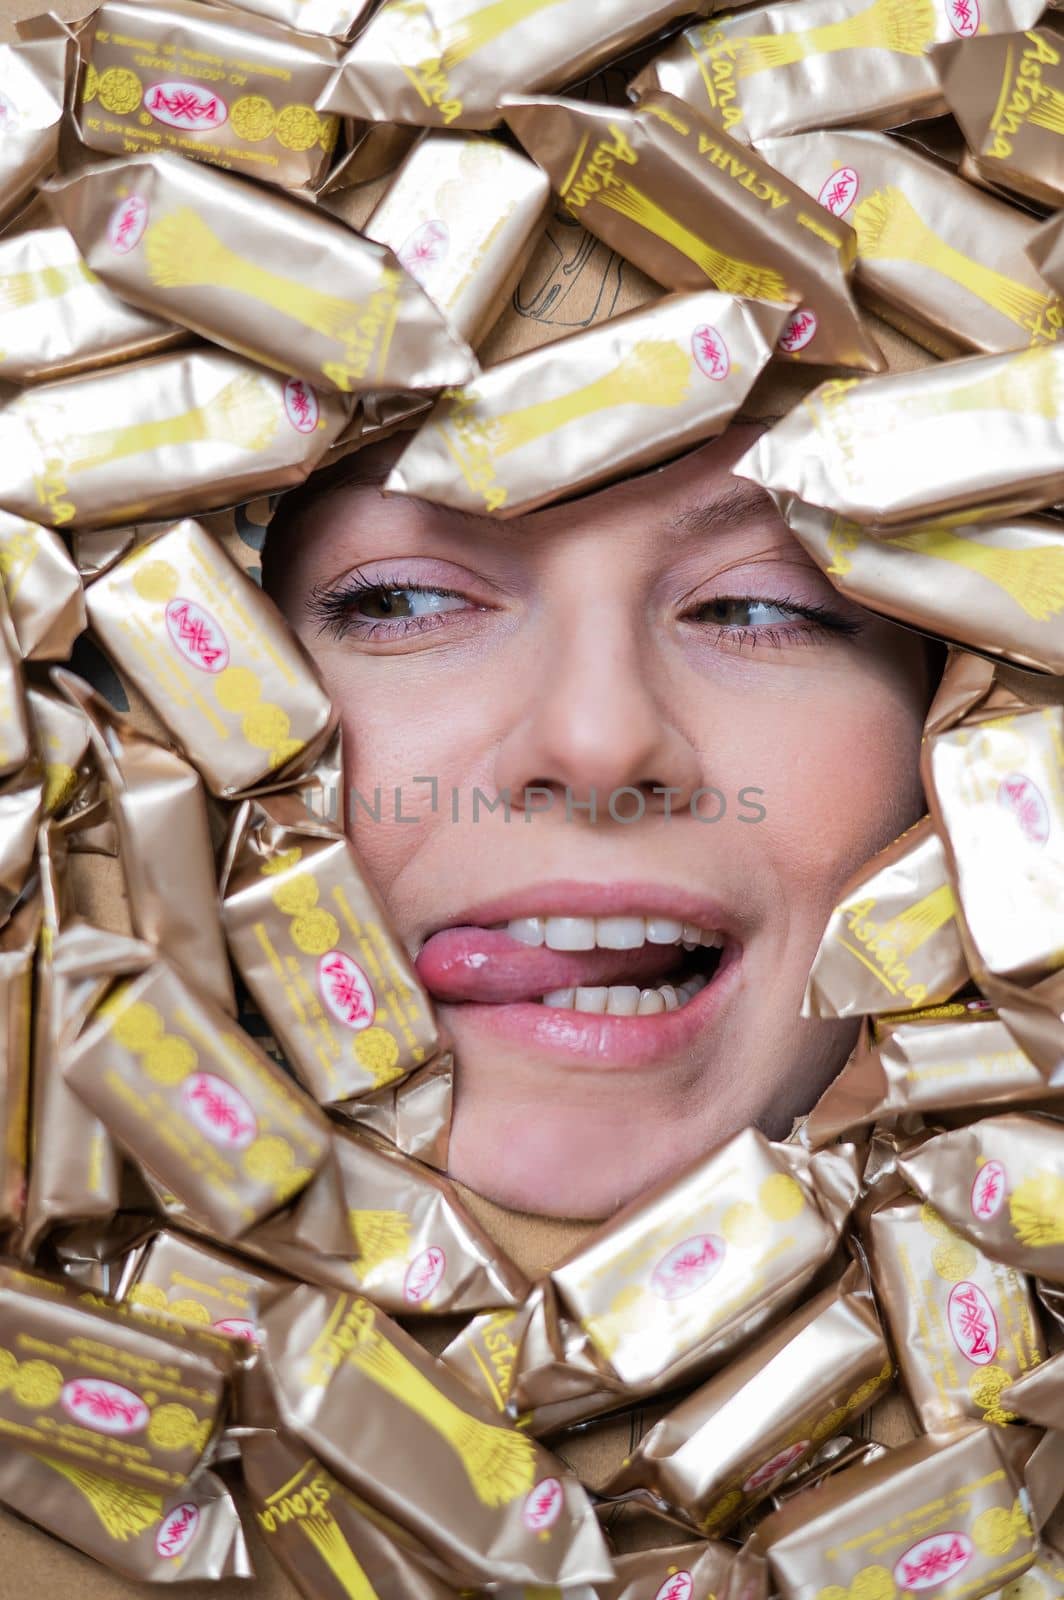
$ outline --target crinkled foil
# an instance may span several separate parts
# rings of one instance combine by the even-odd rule
[[[704,1541],[690,1544],[670,1545],[662,1549],[630,1551],[615,1559],[615,1578],[611,1583],[595,1585],[594,1600],[684,1600],[711,1594],[717,1600],[763,1600],[767,1592],[765,1563],[750,1550],[740,1551],[724,1543]]]
[[[0,585],[0,777],[6,777],[25,767],[33,754],[29,720],[25,696],[18,643],[3,587]]]
[[[402,268],[392,252],[360,236],[334,218],[289,197],[254,189],[239,178],[165,154],[95,164],[50,184],[45,192],[52,210],[70,230],[89,267],[119,295],[269,368],[348,393],[398,388],[435,389],[467,381],[479,371],[472,353],[452,332],[429,298]]]
[[[722,432],[767,362],[788,313],[787,307],[740,300],[731,296],[708,292],[673,296],[490,368],[471,384],[443,398],[400,457],[385,484],[386,492],[408,494],[479,514],[511,516],[624,475]]]
[[[35,183],[52,170],[57,160],[68,78],[74,63],[75,50],[72,35],[54,17],[35,20],[35,37],[24,38],[20,43],[0,45],[0,102],[4,111],[4,135],[0,148],[0,221],[6,222],[31,192]]]
[[[144,541],[88,586],[86,600],[93,629],[125,674],[135,683],[215,794],[230,796],[268,780],[278,782],[304,774],[329,736],[334,719],[329,700],[306,653],[285,625],[275,606],[198,523],[186,520]]]
[[[849,279],[858,244],[850,225],[836,222],[807,201],[801,189],[683,103],[659,91],[649,91],[633,110],[562,100],[505,100],[506,120],[528,152],[543,166],[572,217],[655,280],[673,290],[698,291],[710,286],[725,292],[794,305],[775,348],[786,359],[880,371],[885,365],[853,302]]]
[[[1057,1432],[1064,1429],[1064,1351],[1057,1354],[1010,1387],[1002,1401],[1024,1418]]]
[[[86,618],[83,589],[78,574],[63,543],[50,529],[0,511],[0,576],[21,656],[27,660],[62,660],[68,657],[74,641],[85,627]]]
[[[853,229],[856,236],[855,279],[859,298],[873,311],[943,359],[970,351],[993,353],[1056,342],[1064,332],[1064,302],[1034,267],[1026,251],[1039,230],[1035,219],[973,187],[909,145],[882,133],[836,130],[763,141],[758,147],[764,158]]]
[[[354,1124],[377,1133],[402,1153],[440,1171],[446,1171],[453,1100],[454,1061],[451,1049],[445,1048],[423,1067],[397,1083],[344,1103],[333,1109]]]
[[[356,30],[373,8],[376,0],[228,0],[228,4],[236,4],[240,10],[254,13],[297,30],[302,33],[320,34],[343,40]]]
[[[658,87],[692,104],[742,142],[817,128],[853,126],[883,128],[938,115],[948,109],[927,49],[933,44],[1033,26],[1044,9],[1044,0],[792,0],[760,9],[749,8],[690,27],[637,75],[633,88]]]
[[[28,1126],[32,1008],[33,959],[41,917],[39,897],[29,898],[0,932],[0,1118],[0,1236],[21,1225],[25,1203],[28,1160]]]
[[[340,55],[337,44],[194,0],[105,0],[80,39],[85,64],[77,112],[80,136],[90,148],[113,154],[172,152],[190,159],[219,164],[259,180],[292,189],[316,186],[324,178],[338,135],[338,119],[314,110]]]

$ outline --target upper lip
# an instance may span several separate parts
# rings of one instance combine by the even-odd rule
[[[589,883],[576,880],[541,882],[463,908],[431,928],[425,937],[448,928],[464,926],[488,927],[524,917],[590,917],[623,916],[665,917],[685,921],[707,930],[715,930],[735,938],[741,938],[741,918],[721,902],[676,885],[642,882]]]

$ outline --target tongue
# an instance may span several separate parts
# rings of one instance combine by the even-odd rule
[[[632,951],[593,950],[585,952],[564,952],[522,944],[503,931],[469,926],[444,929],[428,938],[415,963],[419,977],[435,999],[452,1002],[509,1003],[540,998],[545,992],[568,987],[619,984],[653,984],[678,968],[684,952],[677,946],[644,945]]]

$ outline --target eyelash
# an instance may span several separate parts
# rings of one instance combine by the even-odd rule
[[[353,614],[360,599],[369,594],[385,591],[426,594],[462,599],[462,592],[442,586],[392,579],[387,582],[375,582],[355,576],[338,589],[320,588],[312,593],[309,604],[320,632],[340,641],[353,635],[366,642],[382,638],[392,641],[446,626],[446,612],[431,612],[415,617],[373,620],[359,619]],[[790,596],[770,601],[758,595],[716,595],[682,619],[697,622],[698,611],[724,603],[762,603],[793,614],[805,624],[753,628],[735,625],[718,624],[715,643],[741,650],[766,643],[775,648],[794,643],[815,643],[829,635],[849,637],[861,633],[861,625],[824,605],[800,601]]]

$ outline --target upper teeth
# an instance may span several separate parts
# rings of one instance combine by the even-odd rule
[[[544,946],[559,951],[583,951],[599,948],[614,950],[636,949],[647,943],[655,945],[681,944],[688,950],[701,946],[720,948],[723,944],[723,935],[680,920],[657,916],[627,916],[583,917],[548,916],[513,919],[505,925],[507,933],[517,941],[530,946]]]

